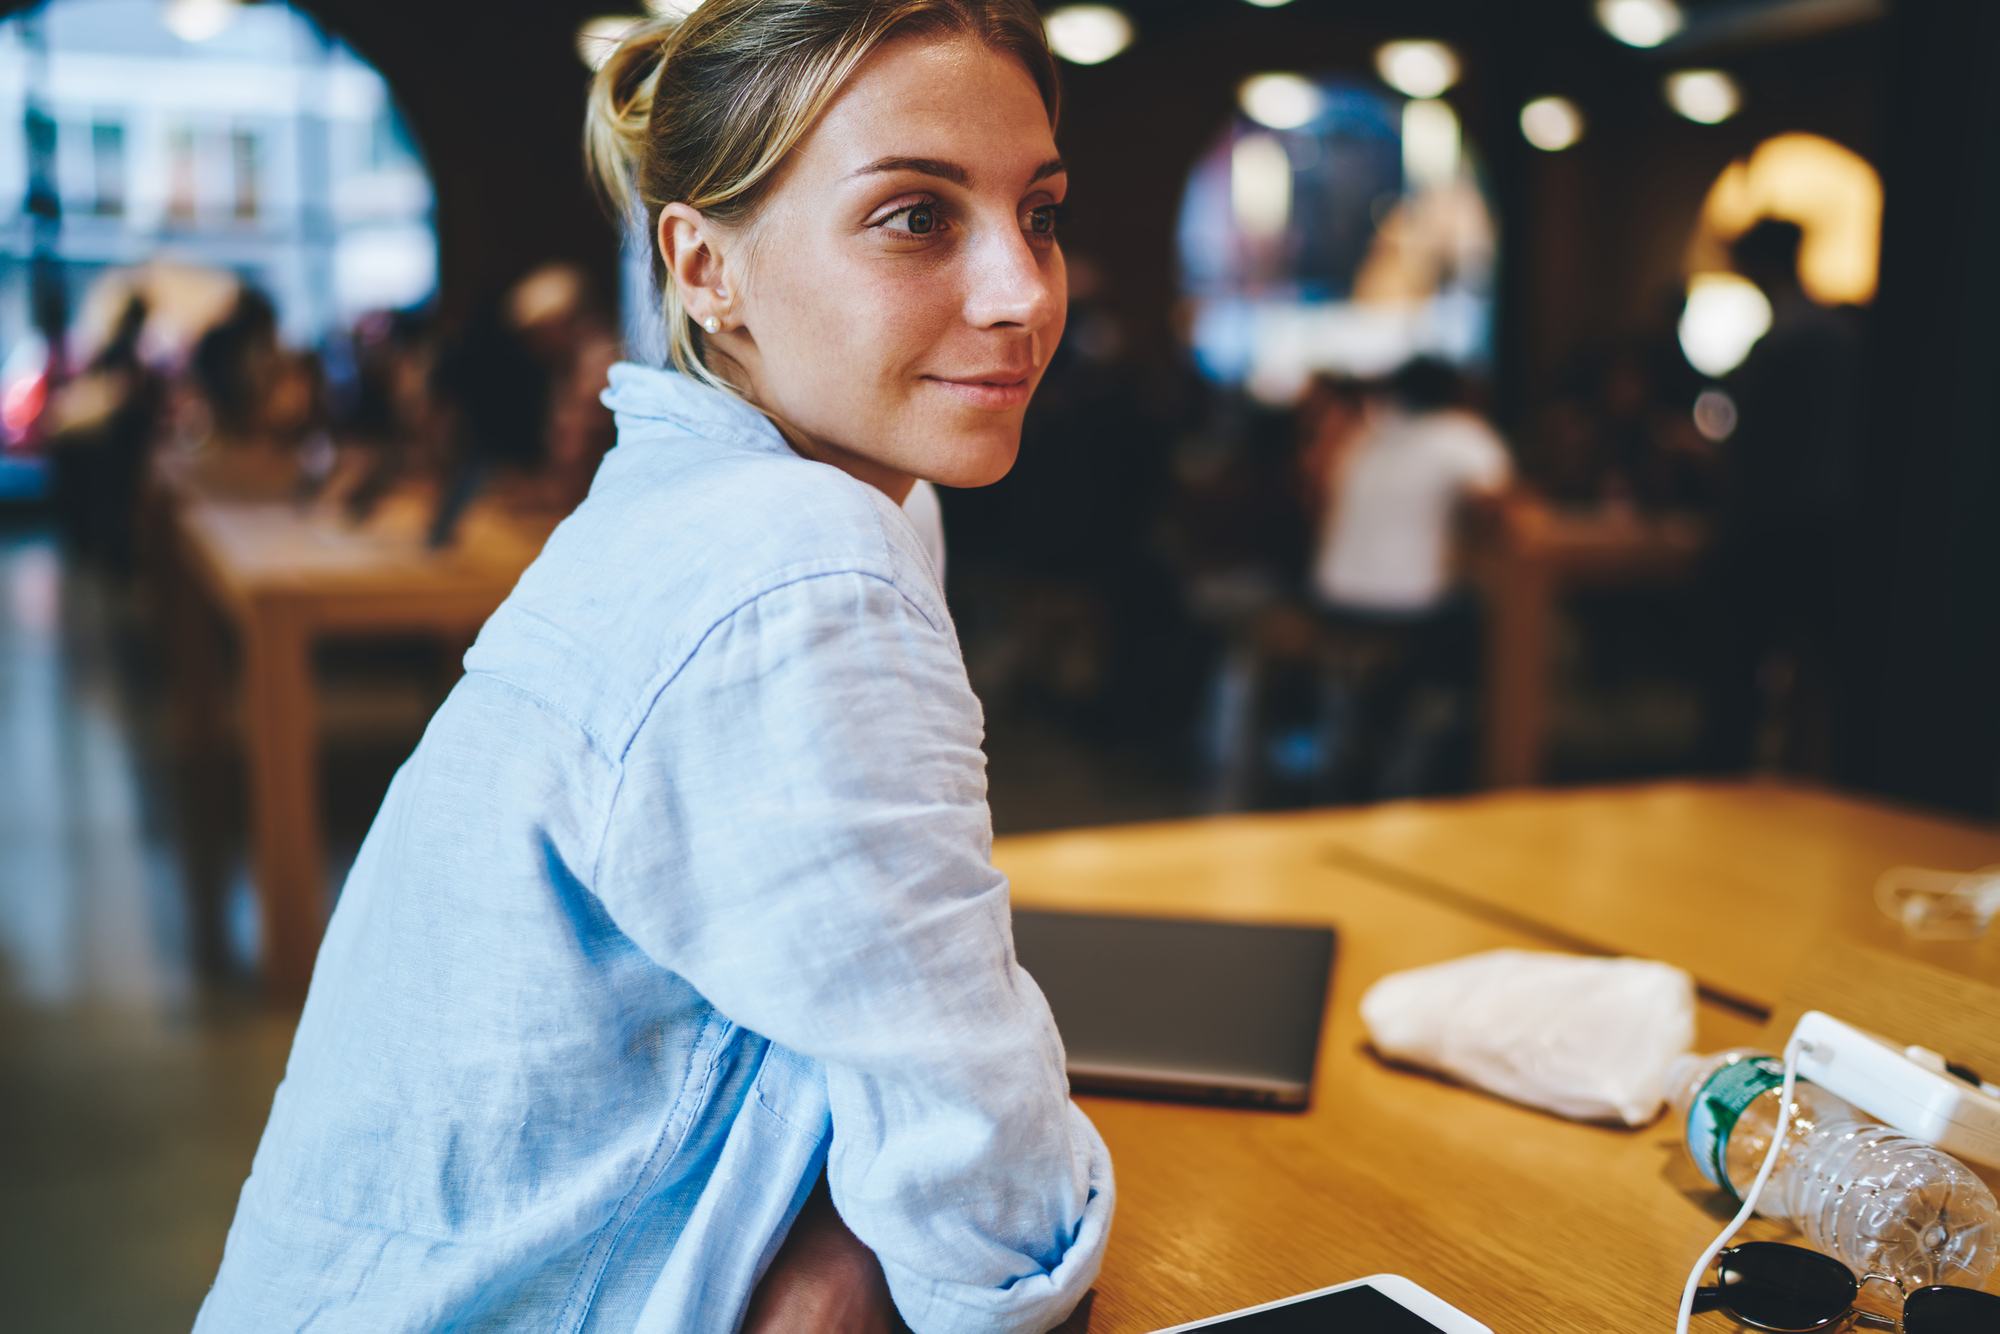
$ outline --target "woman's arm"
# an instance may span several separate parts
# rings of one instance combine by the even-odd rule
[[[823,1179],[793,1224],[782,1247],[752,1297],[741,1334],[908,1334],[908,1329],[896,1312],[878,1259],[840,1220]]]
[[[1092,1126],[1068,1100],[1061,1046],[1040,991],[1013,960],[1006,882],[991,865],[980,717],[948,626],[933,625],[885,579],[836,572],[803,579],[753,599],[716,627],[662,693],[631,744],[592,886],[625,933],[737,1023],[824,1065],[833,1120],[828,1179],[845,1224],[878,1256],[904,1318],[921,1334],[961,1330],[1045,1330],[1060,1321],[1086,1290],[1100,1260],[1113,1199],[1108,1158]]]

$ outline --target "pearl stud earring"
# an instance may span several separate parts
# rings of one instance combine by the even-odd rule
[[[702,326],[707,333],[712,334],[719,332],[721,326],[718,318],[713,316],[703,319]]]

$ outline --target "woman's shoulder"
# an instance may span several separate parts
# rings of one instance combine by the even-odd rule
[[[949,622],[919,539],[886,496],[834,468],[801,459],[771,431],[768,444],[749,422],[738,432],[697,432],[682,422],[647,420],[631,430],[621,411],[621,444],[607,456],[587,499],[558,529],[467,655],[467,670],[500,676],[597,734],[612,734],[714,627],[746,605],[780,588],[825,586],[830,612],[852,604],[834,585],[857,577],[893,586],[924,620],[943,630]]]

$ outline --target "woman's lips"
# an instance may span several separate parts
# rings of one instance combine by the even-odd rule
[[[1029,371],[960,377],[924,376],[925,380],[957,398],[968,406],[989,411],[1003,411],[1024,406],[1032,395],[1033,378]]]

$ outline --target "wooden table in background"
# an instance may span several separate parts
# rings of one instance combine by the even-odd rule
[[[1867,899],[1876,873],[1895,860],[1966,867],[1996,860],[2000,835],[1807,791],[1750,785],[1673,785],[1599,792],[1524,794],[1358,810],[1236,817],[1000,838],[993,853],[1022,907],[1333,924],[1341,935],[1312,1108],[1301,1115],[1084,1097],[1114,1157],[1121,1199],[1088,1327],[1090,1334],[1134,1334],[1384,1270],[1408,1276],[1501,1332],[1668,1329],[1687,1269],[1727,1214],[1686,1160],[1670,1122],[1632,1131],[1573,1124],[1383,1063],[1367,1051],[1357,1001],[1385,973],[1492,948],[1580,944],[1674,961],[1735,999],[1698,1007],[1700,1049],[1783,1040],[1764,1029],[1760,1011],[1781,1005],[1816,932],[1919,968],[1921,954]],[[2000,988],[1965,980],[1985,1008],[1967,1022],[2000,1029]],[[1989,945],[1948,961],[2000,983]],[[1757,1221],[1746,1236],[1783,1237],[1781,1226]],[[1724,1330],[1724,1317],[1703,1316],[1697,1329]]]
[[[236,631],[241,650],[255,882],[262,914],[263,983],[274,997],[294,1001],[305,992],[325,923],[328,901],[317,777],[318,729],[312,650],[325,637],[411,634],[434,636],[461,650],[509,593],[554,526],[555,516],[515,515],[476,505],[465,515],[457,542],[442,552],[426,549],[421,538],[430,507],[416,498],[391,497],[371,523],[357,530],[332,513],[307,513],[284,501],[211,498],[190,487],[168,490],[165,504],[174,568],[184,592],[212,606]],[[208,636],[184,626],[176,635],[191,656],[176,673],[183,691],[208,691],[219,674],[199,659]],[[184,701],[188,715],[213,714],[213,703]]]
[[[1549,714],[1555,602],[1561,592],[1572,588],[1673,583],[1691,578],[1707,542],[1705,527],[1686,517],[1642,518],[1636,515],[1558,511],[1531,499],[1510,504],[1472,553],[1471,574],[1485,595],[1487,621],[1482,779],[1489,788],[1528,785],[1540,779]]]

